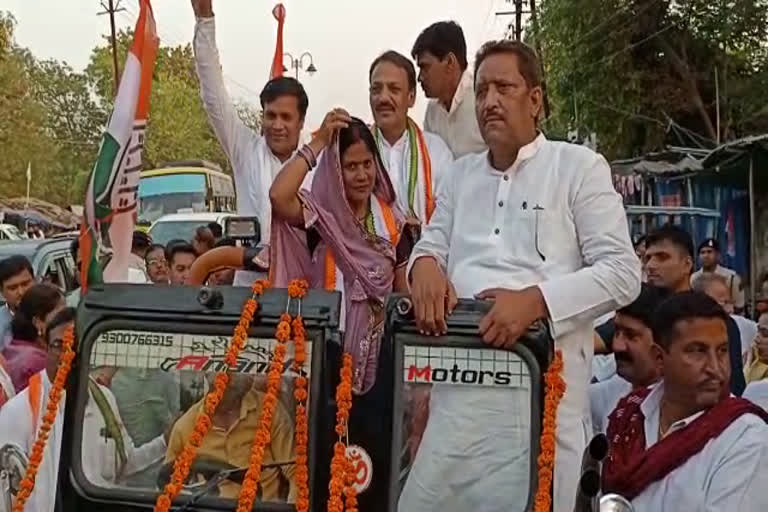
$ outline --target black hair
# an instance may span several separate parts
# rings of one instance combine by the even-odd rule
[[[520,41],[503,39],[505,40],[491,41],[484,44],[477,53],[475,63],[474,80],[477,81],[477,73],[482,63],[490,56],[502,54],[514,54],[517,58],[517,62],[518,70],[529,88],[538,87],[542,85],[542,75],[540,62],[536,53],[531,47]]]
[[[359,142],[363,142],[369,151],[374,155],[374,159],[380,168],[384,169],[383,163],[374,137],[371,131],[365,123],[358,118],[353,117],[348,126],[339,130],[339,155],[341,159],[348,148],[354,144]]]
[[[641,291],[638,297],[630,304],[618,310],[617,313],[629,316],[641,322],[648,328],[652,328],[652,323],[654,312],[660,302],[661,302],[670,295],[667,289],[662,288],[645,283],[641,284]]]
[[[671,224],[667,224],[657,229],[648,235],[646,239],[646,246],[649,247],[657,243],[666,241],[677,247],[694,260],[694,245],[690,234],[684,229],[678,226]]]
[[[175,255],[181,253],[191,254],[197,257],[197,253],[195,251],[192,245],[186,242],[178,243],[173,245],[169,245],[167,249],[167,258],[169,265],[172,265],[174,260]]]
[[[80,247],[79,237],[75,237],[72,241],[70,245],[70,252],[72,256],[73,260],[77,261],[77,259]]]
[[[46,343],[48,343],[50,336],[51,331],[56,328],[60,326],[74,321],[76,316],[76,309],[72,307],[66,307],[57,313],[52,319],[46,327],[45,336]]]
[[[308,97],[301,83],[296,79],[289,77],[277,77],[268,81],[260,93],[260,103],[262,108],[283,96],[292,96],[296,98],[298,103],[298,108],[301,120],[305,118],[309,103]]]
[[[30,262],[24,255],[14,255],[0,261],[0,289],[4,286],[4,282],[16,276],[26,270],[34,277],[34,273]]]
[[[383,62],[388,62],[401,69],[404,70],[407,76],[408,86],[410,91],[415,91],[417,85],[415,68],[411,60],[405,56],[393,50],[388,50],[376,58],[371,65],[369,69],[369,82],[376,67]]]
[[[223,230],[221,225],[217,222],[211,222],[207,224],[207,226],[211,231],[216,239],[220,239],[223,235]]]
[[[63,294],[56,286],[43,283],[35,285],[25,292],[13,317],[11,326],[14,339],[29,341],[35,341],[38,337],[38,332],[33,322],[33,318],[43,318],[56,308],[63,299]]]
[[[432,24],[422,31],[417,38],[411,51],[411,54],[415,60],[423,53],[428,52],[441,60],[445,58],[448,54],[453,54],[456,58],[462,70],[464,70],[468,67],[466,42],[463,31],[460,25],[453,21],[443,21]]]
[[[652,329],[655,343],[661,346],[664,350],[669,351],[670,347],[679,336],[678,323],[685,320],[698,319],[721,319],[727,329],[729,317],[723,308],[714,300],[704,293],[693,291],[686,291],[671,296],[662,302],[655,311],[652,324]]]
[[[214,248],[229,246],[234,247],[236,246],[236,241],[234,238],[228,237],[223,237],[225,238],[221,238],[215,243]]]
[[[142,231],[137,230],[133,232],[132,239],[132,251],[139,251],[148,250],[152,244],[152,240],[150,236]]]

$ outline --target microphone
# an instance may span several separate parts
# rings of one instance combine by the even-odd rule
[[[578,491],[575,505],[574,512],[598,512],[600,508],[599,504],[598,495],[600,491],[601,479],[601,462],[607,456],[609,448],[608,440],[605,434],[599,433],[590,442],[585,449],[582,459]]]

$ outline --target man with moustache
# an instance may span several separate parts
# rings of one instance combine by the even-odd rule
[[[681,293],[691,290],[691,276],[694,266],[694,245],[690,234],[679,226],[671,225],[665,225],[652,232],[646,239],[645,266],[649,283],[666,289],[671,293]],[[729,356],[731,360],[730,383],[731,392],[740,396],[744,391],[746,384],[743,373],[743,362],[741,356],[741,334],[738,326],[733,319],[728,318],[726,322],[730,347]]]
[[[768,416],[766,411],[746,400],[729,395],[727,391],[730,369],[727,325],[728,315],[713,299],[701,293],[689,291],[677,294],[664,301],[654,313],[652,350],[661,365],[663,380],[653,388],[640,388],[621,400],[609,419],[608,436],[611,448],[603,467],[603,493],[617,493],[629,499],[637,511],[722,511],[761,512],[768,509]]]
[[[606,431],[608,417],[620,399],[633,390],[649,386],[655,383],[660,378],[660,366],[654,358],[651,348],[653,344],[652,321],[654,310],[667,294],[665,290],[643,283],[639,297],[630,304],[617,311],[614,320],[614,331],[612,345],[616,363],[616,374],[604,381],[590,385],[589,392],[593,431],[597,433]]]
[[[533,50],[521,42],[505,40],[485,44],[476,57],[475,80],[476,115],[489,151],[460,158],[443,178],[434,215],[413,252],[408,268],[416,322],[421,332],[430,335],[446,334],[446,315],[456,303],[447,299],[452,283],[459,297],[492,300],[493,306],[481,322],[478,335],[491,347],[510,350],[528,327],[541,318],[550,321],[556,348],[563,352],[566,392],[558,407],[553,510],[570,510],[574,506],[580,460],[591,431],[588,395],[593,343],[593,322],[602,315],[631,303],[640,292],[640,264],[633,250],[621,198],[614,189],[606,160],[583,146],[547,140],[536,125],[542,104],[540,64]],[[485,512],[511,512],[527,510],[530,479],[530,388],[461,388],[432,385],[428,423],[399,503],[400,512],[481,510]]]
[[[454,21],[443,21],[432,24],[422,31],[415,42],[411,52],[412,57],[416,60],[419,70],[418,80],[421,84],[426,96],[431,99],[426,111],[424,125],[425,131],[435,133],[443,138],[457,159],[467,154],[486,151],[487,147],[480,132],[475,112],[474,83],[473,74],[468,65],[466,43],[462,28]]]
[[[294,78],[278,77],[268,81],[259,95],[263,112],[263,136],[253,132],[240,118],[229,97],[224,84],[221,66],[215,40],[215,20],[211,0],[191,0],[196,20],[194,43],[195,62],[201,90],[203,105],[213,129],[232,166],[237,194],[237,210],[239,215],[258,217],[261,228],[261,241],[268,241],[271,223],[271,207],[268,194],[271,183],[286,161],[295,154],[308,107],[308,98],[302,85]]]
[[[406,57],[390,49],[375,59],[369,70],[369,100],[375,123],[373,132],[385,167],[390,177],[396,193],[398,206],[414,223],[425,224],[429,222],[435,207],[435,194],[442,175],[453,162],[453,156],[449,148],[439,136],[431,133],[424,133],[408,115],[408,111],[414,104],[416,96],[416,75],[413,63]]]

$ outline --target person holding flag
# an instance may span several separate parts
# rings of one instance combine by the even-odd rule
[[[279,23],[277,49],[270,79],[261,91],[260,98],[263,115],[263,135],[255,133],[240,119],[226,91],[215,40],[215,20],[211,0],[191,0],[196,20],[194,43],[195,62],[201,89],[203,104],[212,127],[233,168],[237,198],[238,215],[257,216],[261,227],[261,240],[268,242],[271,222],[271,208],[268,193],[271,183],[282,167],[296,152],[308,107],[308,98],[302,85],[295,79],[282,76],[282,31],[285,9],[279,4],[273,12]]]

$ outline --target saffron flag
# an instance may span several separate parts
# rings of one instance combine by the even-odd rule
[[[136,221],[139,176],[142,169],[142,153],[147,123],[152,77],[159,44],[150,0],[140,0],[140,11],[134,34],[134,39],[128,55],[109,122],[101,143],[99,153],[90,177],[86,195],[83,221],[80,236],[80,252],[82,263],[81,278],[82,294],[89,286],[103,281],[112,282],[127,281],[133,233]],[[103,246],[112,248],[112,257],[103,274],[98,261],[99,250]]]
[[[282,3],[278,3],[274,8],[272,12],[273,15],[278,22],[276,45],[270,76],[270,79],[283,76],[283,61],[284,57],[283,46],[283,30],[286,14],[286,10]]]

